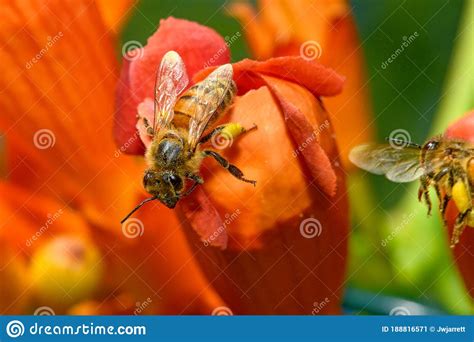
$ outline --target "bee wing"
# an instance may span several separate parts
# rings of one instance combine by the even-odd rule
[[[349,159],[357,166],[365,170],[375,174],[383,174],[391,181],[400,183],[413,181],[417,179],[428,171],[420,165],[420,157],[421,151],[420,147],[410,145],[405,147],[396,148],[388,144],[363,144],[352,149],[349,155]]]
[[[195,148],[201,136],[207,127],[210,120],[213,116],[215,112],[221,104],[226,94],[232,86],[233,80],[233,69],[231,64],[226,64],[219,67],[210,74],[207,78],[197,85],[196,96],[190,101],[190,105],[193,109],[189,123],[189,127],[188,138],[191,150]]]
[[[184,90],[189,82],[184,63],[179,54],[174,51],[169,51],[163,57],[159,68],[157,72],[155,87],[154,102],[154,116],[153,127],[155,132],[162,127],[168,127],[172,122],[174,115],[174,106],[180,93]]]

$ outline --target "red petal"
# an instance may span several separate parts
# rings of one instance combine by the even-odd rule
[[[445,133],[446,137],[457,138],[462,139],[474,143],[474,110],[473,110],[451,125],[448,128]]]
[[[329,159],[326,153],[318,142],[307,144],[304,142],[316,132],[317,128],[313,127],[306,117],[295,105],[291,103],[285,98],[285,94],[281,93],[273,86],[271,81],[268,81],[263,77],[258,74],[245,70],[240,73],[243,77],[237,80],[238,88],[247,91],[251,89],[256,89],[264,85],[268,86],[280,106],[287,124],[288,130],[296,146],[306,146],[301,152],[303,159],[311,173],[313,179],[319,187],[328,195],[332,197],[335,194],[337,185],[337,177]],[[240,86],[243,82],[243,87]]]
[[[187,220],[198,234],[203,243],[223,249],[227,249],[228,236],[223,222],[221,217],[202,187],[198,187],[190,196],[181,202],[179,207],[185,215]]]
[[[309,144],[305,144],[305,148],[301,149],[301,153],[315,183],[328,195],[332,197],[336,193],[337,185],[337,176],[326,153],[318,142]],[[309,137],[313,136],[317,130],[313,127],[302,112],[295,106],[291,103],[286,101],[284,95],[278,93],[273,86],[268,85],[280,105],[287,123],[287,127],[290,134],[297,146],[302,146]]]
[[[230,52],[223,38],[212,29],[190,21],[170,17],[160,22],[159,29],[149,38],[146,46],[140,50],[134,50],[134,57],[130,62],[124,58],[121,76],[117,90],[117,106],[115,116],[115,135],[116,143],[124,149],[126,153],[135,154],[141,154],[145,151],[142,142],[137,138],[136,127],[136,106],[147,97],[153,98],[153,93],[156,70],[164,54],[171,50],[177,51],[183,59],[189,76],[206,67],[224,64],[230,62]]]
[[[240,62],[233,64],[234,72],[234,79],[239,86],[239,94],[242,94],[248,87],[248,72],[253,72],[276,77],[296,83],[303,86],[309,90],[316,96],[332,96],[341,92],[344,82],[344,78],[331,69],[313,61],[307,61],[300,57],[280,57],[278,58],[273,58],[263,62],[246,59]],[[196,75],[194,79],[200,80],[206,77],[213,69],[206,69]]]

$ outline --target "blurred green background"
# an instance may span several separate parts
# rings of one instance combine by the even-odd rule
[[[354,189],[365,192],[367,196],[366,207],[353,207],[353,226],[354,232],[351,243],[350,266],[348,277],[349,287],[346,302],[349,312],[386,313],[398,303],[403,303],[416,312],[436,312],[440,310],[453,313],[469,313],[472,307],[445,243],[445,233],[436,215],[427,219],[425,207],[413,200],[416,195],[416,186],[395,184],[383,178],[364,174],[350,180]],[[411,1],[391,0],[352,0],[351,4],[356,20],[365,57],[376,123],[378,140],[383,141],[394,129],[403,129],[409,132],[412,141],[421,143],[433,133],[432,124],[439,107],[443,89],[453,53],[455,38],[458,32],[461,17],[468,1],[422,0]],[[213,28],[223,36],[231,36],[241,30],[239,23],[225,14],[226,1],[212,0],[189,1],[181,0],[142,0],[135,9],[121,36],[122,43],[135,39],[145,45],[147,38],[156,30],[159,20],[171,16],[195,21]],[[382,64],[400,46],[404,39],[416,32],[419,37],[392,63],[382,69]],[[237,40],[231,47],[233,62],[250,56],[244,38]],[[393,223],[405,220],[407,224],[388,246],[381,246],[380,241],[394,230]],[[415,308],[404,302],[397,302],[399,297],[422,303],[426,306]],[[371,203],[378,210],[372,213]],[[414,211],[405,209],[413,205]]]

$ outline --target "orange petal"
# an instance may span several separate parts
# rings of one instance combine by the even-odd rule
[[[353,165],[348,160],[348,153],[351,148],[363,142],[371,140],[373,133],[373,115],[363,54],[359,41],[356,27],[346,0],[323,0],[319,1],[303,0],[283,0],[275,1],[259,1],[258,15],[250,16],[252,9],[246,4],[242,10],[240,4],[236,5],[237,9],[235,15],[240,20],[253,54],[257,59],[294,55],[304,55],[305,47],[316,50],[316,55],[308,55],[314,62],[318,61],[332,68],[340,74],[347,78],[342,93],[325,101],[328,111],[331,115],[341,154],[342,160],[347,169],[352,169]],[[290,36],[283,39],[279,39],[277,32],[284,30],[288,31],[287,27],[291,27]],[[261,27],[272,26],[272,30],[262,30]],[[275,14],[284,20],[272,20]],[[271,42],[266,45],[262,42]]]
[[[137,0],[116,0],[112,3],[108,0],[97,0],[97,6],[100,12],[107,27],[114,31],[115,33],[119,33],[121,28],[123,24],[131,13],[130,13],[133,8],[137,3]]]
[[[238,2],[230,5],[228,9],[229,14],[239,20],[244,31],[246,41],[255,57],[260,60],[266,59],[272,56],[274,45],[271,29],[267,26],[264,23],[257,15],[253,7],[247,3]]]
[[[113,208],[129,207],[136,188],[129,180],[130,175],[140,174],[131,160],[117,159],[122,154],[114,145],[111,135],[117,64],[111,38],[95,6],[88,1],[78,1],[73,6],[68,2],[54,0],[44,3],[32,1],[12,1],[3,7],[0,22],[0,39],[5,45],[0,52],[3,68],[3,76],[0,80],[0,90],[5,95],[0,98],[1,115],[0,128],[5,134],[9,159],[7,177],[16,183],[46,195],[63,199],[65,204],[83,212],[98,225],[106,226],[119,221],[121,214]]]
[[[135,238],[124,238],[128,243],[119,243],[110,253],[109,277],[107,281],[111,289],[115,289],[120,283],[122,289],[131,294],[138,300],[143,301],[150,298],[158,314],[209,314],[214,308],[225,304],[204,276],[188,245],[180,223],[173,210],[168,209],[159,203],[155,203],[143,208],[137,213],[139,228],[143,232],[142,236],[135,235]],[[123,230],[127,232],[127,222],[125,222]],[[130,233],[133,227],[129,226]],[[110,291],[108,297],[112,296]]]
[[[211,160],[205,160],[201,171],[205,182],[203,187],[225,224],[224,228],[228,236],[228,248],[223,250],[210,246],[202,246],[201,237],[189,227],[185,231],[191,240],[193,249],[208,279],[235,314],[311,314],[314,302],[327,300],[328,304],[319,313],[334,314],[339,313],[344,280],[348,230],[347,201],[345,194],[344,173],[340,165],[333,165],[337,178],[337,190],[333,199],[328,198],[319,188],[310,182],[309,172],[294,155],[295,146],[288,134],[287,124],[277,102],[268,87],[262,87],[237,98],[232,112],[224,120],[238,122],[249,128],[255,123],[258,129],[243,136],[234,142],[231,148],[220,151],[228,160],[239,167],[247,178],[257,180],[256,187],[239,181]],[[327,115],[314,96],[303,87],[280,80],[275,83],[279,92],[298,106],[313,126],[325,122]],[[337,160],[337,152],[330,128],[321,131],[317,138],[332,162]],[[306,238],[301,234],[305,218],[321,224],[320,235]]]
[[[346,81],[340,95],[326,99],[325,104],[331,116],[343,163],[346,168],[353,169],[353,165],[348,159],[349,152],[353,147],[372,139],[374,132],[374,123],[370,92],[362,49],[359,41],[355,24],[353,18],[349,15],[335,21],[326,44],[323,48],[321,62],[345,77]]]
[[[0,259],[0,284],[5,284],[0,292],[6,296],[0,298],[0,312],[5,313],[27,313],[25,304],[31,303],[34,293],[33,285],[27,271],[27,264],[34,252],[53,236],[59,233],[64,232],[85,237],[88,233],[88,228],[80,216],[65,207],[63,203],[42,195],[31,193],[11,184],[0,182],[0,191],[2,195],[0,199],[0,249],[3,253]]]

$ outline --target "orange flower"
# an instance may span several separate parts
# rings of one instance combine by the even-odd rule
[[[331,70],[298,57],[286,57],[260,62],[246,60],[233,65],[234,77],[239,93],[232,110],[224,120],[238,122],[247,127],[257,124],[258,129],[247,134],[221,153],[231,162],[239,166],[249,178],[257,180],[256,188],[239,181],[211,161],[205,161],[201,169],[205,183],[187,198],[180,201],[177,208],[195,254],[210,283],[229,306],[220,310],[241,314],[332,314],[339,313],[346,265],[348,222],[348,212],[344,173],[341,166],[330,120],[318,97],[334,95],[341,91],[343,79]],[[161,28],[145,47],[148,61],[132,62],[122,74],[126,90],[132,94],[142,94],[135,99],[137,105],[153,94],[153,82],[132,82],[154,74],[157,62],[170,47],[165,39],[158,39]],[[201,49],[201,40],[210,46],[215,39],[216,45],[224,40],[209,35],[202,39],[183,43],[187,26],[189,32],[196,32],[199,25],[171,18],[161,23],[171,37],[180,37],[180,49],[191,76],[205,65],[197,56],[188,56],[193,51],[206,51],[212,56],[217,50]],[[135,135],[136,112],[124,107],[118,111],[116,119],[120,122],[130,122],[130,127],[124,127],[115,138],[120,143],[127,140],[127,134]],[[207,69],[194,75],[195,82],[204,78],[212,69]],[[219,56],[227,56],[226,50],[220,50]],[[179,27],[178,33],[173,32],[172,27]],[[119,91],[118,97],[128,94]]]
[[[347,78],[342,93],[337,96],[325,99],[325,105],[331,117],[337,137],[342,159],[346,168],[350,169],[354,166],[346,159],[351,148],[363,142],[371,140],[373,130],[372,125],[372,112],[364,67],[364,60],[355,25],[346,0],[324,0],[320,1],[308,0],[291,1],[287,0],[274,1],[270,0],[259,0],[258,15],[250,4],[238,2],[229,7],[229,12],[241,22],[244,32],[252,53],[257,59],[264,60],[271,57],[294,55],[299,55],[308,60],[317,60],[333,69]]]
[[[472,266],[474,263],[474,255],[472,251],[474,250],[474,229],[467,226],[460,237],[460,241],[453,249],[454,256],[469,293],[474,299],[474,271]],[[462,118],[450,126],[447,130],[445,134],[448,137],[462,139],[474,143],[474,111],[471,111]],[[455,221],[458,211],[454,202],[450,201],[448,205],[446,216],[450,230],[450,234],[452,234]],[[473,170],[470,170],[471,177],[474,177]]]
[[[93,312],[109,312],[102,307],[124,295],[135,303],[151,299],[155,313],[202,313],[224,304],[211,288],[194,260],[174,215],[166,209],[149,207],[140,214],[140,220],[132,227],[121,227],[119,223],[125,210],[131,207],[142,195],[139,191],[142,167],[116,147],[112,138],[114,91],[118,78],[118,69],[114,49],[114,30],[118,30],[118,21],[125,13],[106,14],[102,17],[95,2],[50,0],[45,2],[27,1],[11,1],[3,6],[0,15],[0,34],[2,67],[0,109],[0,128],[6,144],[6,178],[0,182],[0,248],[2,255],[0,266],[1,290],[0,313],[33,313],[35,307],[42,305],[50,306],[57,313],[67,312],[72,304],[86,301],[95,304],[81,307]],[[61,277],[61,272],[75,266],[80,272],[77,283],[66,277]],[[63,299],[58,303],[52,299],[47,285],[63,290],[54,295]],[[64,255],[71,252],[74,258],[61,264]],[[157,216],[163,220],[158,228],[154,222]]]

